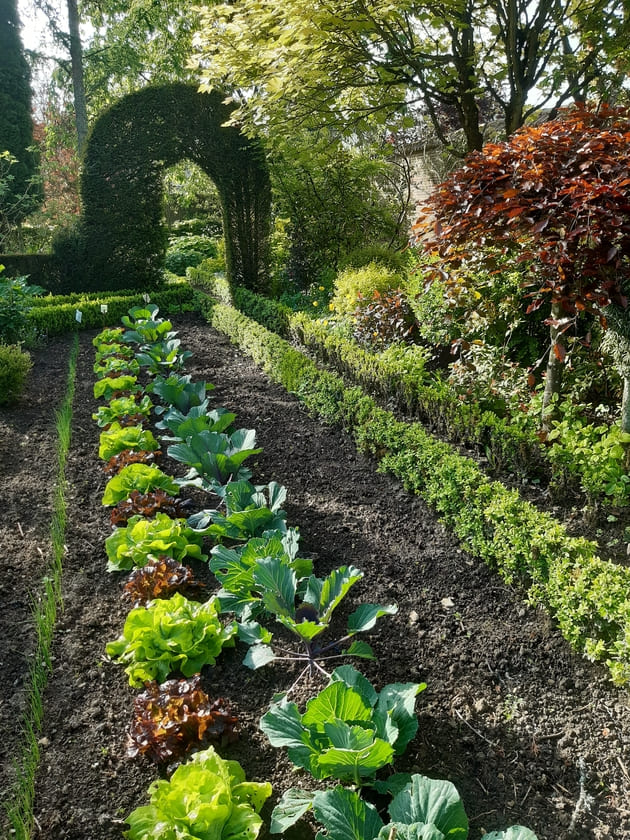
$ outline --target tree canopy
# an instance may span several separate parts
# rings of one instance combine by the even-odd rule
[[[620,63],[628,46],[628,22],[622,8],[611,0],[489,0],[445,0],[439,4],[404,0],[338,0],[305,4],[297,0],[242,0],[213,4],[202,10],[196,61],[205,89],[229,86],[240,105],[234,119],[246,119],[251,124],[285,126],[287,119],[299,124],[339,124],[355,126],[374,119],[394,126],[417,109],[429,119],[438,137],[447,144],[452,128],[463,128],[467,150],[482,148],[484,122],[491,116],[501,116],[508,136],[541,104],[557,106],[567,99],[583,99],[587,93],[606,93],[613,75],[625,72]]]
[[[37,178],[38,170],[38,157],[33,147],[33,124],[31,109],[30,70],[24,54],[20,37],[16,0],[0,0],[0,153],[9,153],[4,156],[0,185],[0,220],[3,226],[18,224],[41,203],[41,189]]]

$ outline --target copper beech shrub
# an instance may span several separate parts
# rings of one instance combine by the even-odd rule
[[[594,312],[606,326],[603,309],[611,304],[627,308],[626,286],[630,273],[630,114],[628,109],[603,105],[596,109],[579,104],[550,121],[521,128],[505,142],[487,144],[481,151],[471,153],[460,168],[435,190],[414,227],[416,241],[437,258],[436,270],[445,280],[461,263],[491,261],[498,247],[531,267],[524,279],[531,301],[528,312],[538,309],[547,299],[551,303],[551,315],[545,322],[550,325],[552,351],[547,372],[547,386],[553,391],[566,350],[561,337],[582,311]]]

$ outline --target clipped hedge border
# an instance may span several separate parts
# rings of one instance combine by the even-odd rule
[[[144,302],[141,293],[136,291],[133,295],[111,295],[103,294],[89,298],[83,297],[75,301],[58,303],[56,297],[51,298],[49,306],[37,306],[30,310],[28,315],[29,321],[38,331],[51,335],[63,334],[78,329],[102,328],[120,320],[128,311],[130,307]],[[181,283],[173,288],[150,292],[150,301],[166,312],[185,309],[195,310],[199,307],[192,288],[186,283]],[[82,318],[80,324],[76,319],[77,309],[81,312]],[[100,308],[104,305],[108,306],[105,312]]]
[[[460,539],[464,547],[499,572],[505,581],[527,587],[531,604],[541,604],[553,615],[566,641],[593,661],[605,662],[617,686],[630,682],[630,570],[599,559],[595,542],[569,536],[561,524],[519,497],[519,493],[489,479],[473,461],[457,453],[450,445],[432,438],[419,423],[401,421],[356,386],[347,388],[340,377],[325,371],[283,339],[229,306],[206,299],[201,308],[211,325],[223,333],[259,364],[271,379],[297,395],[307,408],[328,422],[341,423],[352,434],[359,450],[375,456],[381,470],[391,472],[409,489],[425,498]]]
[[[537,437],[534,433],[513,427],[508,419],[500,417],[492,411],[482,410],[477,403],[463,402],[445,385],[422,383],[422,374],[412,370],[403,370],[399,363],[384,359],[365,350],[355,342],[331,333],[321,322],[314,320],[303,313],[295,313],[290,319],[290,336],[323,362],[332,364],[350,380],[386,399],[394,398],[399,407],[424,423],[435,433],[453,442],[473,446],[488,457],[493,467],[511,470],[518,474],[550,476],[550,465],[546,463]]]
[[[421,382],[424,371],[404,370],[399,365],[368,352],[355,342],[330,332],[325,325],[303,313],[296,312],[280,303],[243,289],[235,289],[231,296],[221,279],[205,270],[203,262],[197,269],[188,269],[187,276],[191,283],[225,304],[230,304],[266,328],[301,345],[322,362],[332,364],[345,378],[375,394],[383,400],[395,400],[399,408],[417,418],[438,435],[452,442],[474,447],[489,460],[493,468],[512,471],[519,475],[537,476],[546,480],[551,479],[551,467],[535,433],[516,428],[509,421],[488,410],[482,410],[477,403],[462,402],[448,387]]]
[[[74,304],[86,302],[95,302],[102,303],[112,296],[121,297],[137,298],[139,293],[138,290],[124,290],[116,291],[115,295],[110,292],[77,292],[66,294],[53,295],[51,294],[45,296],[33,298],[29,303],[34,308],[65,304]]]

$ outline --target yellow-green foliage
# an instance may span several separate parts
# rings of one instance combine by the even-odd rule
[[[0,345],[0,405],[9,405],[15,402],[22,392],[28,374],[32,366],[31,356],[17,345]]]
[[[618,685],[630,683],[630,570],[598,558],[596,543],[570,536],[561,524],[521,498],[518,493],[490,480],[474,462],[456,452],[451,446],[430,436],[420,424],[400,421],[357,387],[347,388],[339,377],[318,368],[315,363],[278,336],[226,305],[212,304],[206,314],[213,326],[226,334],[266,370],[270,378],[299,396],[309,410],[330,422],[341,422],[353,436],[359,449],[377,458],[380,468],[392,472],[411,490],[426,498],[467,549],[493,567],[507,580],[529,588],[530,602],[543,604],[556,619],[565,638],[591,660],[604,662]]]
[[[360,304],[360,297],[368,302],[372,300],[374,290],[383,293],[401,288],[403,284],[401,275],[377,262],[372,262],[360,268],[348,268],[340,272],[337,276],[334,283],[334,294],[331,301],[332,308],[338,315],[352,315]]]

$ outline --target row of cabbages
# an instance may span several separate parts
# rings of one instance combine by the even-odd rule
[[[335,662],[349,657],[374,659],[372,647],[356,637],[398,610],[395,605],[361,604],[349,615],[344,633],[335,636],[331,629],[333,613],[363,573],[352,565],[338,568],[322,579],[315,575],[312,560],[298,556],[299,532],[288,525],[282,506],[287,490],[273,481],[264,486],[251,484],[246,459],[258,453],[255,430],[234,429],[235,414],[210,404],[211,384],[193,381],[182,372],[190,353],[183,351],[171,322],[160,317],[156,306],[149,304],[131,309],[121,328],[105,330],[96,337],[95,398],[105,401],[93,417],[102,429],[99,452],[109,476],[102,503],[111,507],[112,534],[105,540],[109,571],[130,571],[123,595],[133,604],[120,637],[107,645],[107,655],[124,665],[131,685],[140,688],[128,734],[128,755],[147,755],[174,770],[169,780],[157,780],[149,787],[150,804],[136,809],[127,819],[129,840],[217,840],[253,840],[263,826],[260,810],[272,791],[269,782],[248,782],[239,763],[222,759],[214,746],[225,746],[234,736],[236,720],[223,698],[210,699],[201,686],[201,668],[213,665],[225,645],[246,645],[245,664],[254,670],[280,658],[302,664],[298,677],[263,715],[259,724],[273,746],[287,748],[290,760],[318,780],[333,779],[339,783],[333,789],[312,791],[294,788],[284,792],[271,817],[270,832],[280,834],[310,810],[332,840],[436,840],[468,837],[468,821],[459,795],[451,782],[398,772],[381,779],[377,774],[403,753],[416,732],[415,698],[426,686],[418,683],[390,684],[377,691],[362,673],[347,663],[328,671]],[[306,703],[304,711],[288,698],[303,678],[320,674],[327,685]],[[220,588],[207,599],[185,560],[207,560]],[[179,491],[193,487],[204,492],[213,507],[191,512]],[[484,840],[536,840],[531,830],[519,826],[486,835]],[[366,786],[392,797],[386,817],[360,795]],[[188,469],[182,478],[167,474],[154,463],[161,450]],[[271,628],[277,621],[295,642],[277,646]],[[152,412],[161,441],[149,429]]]

